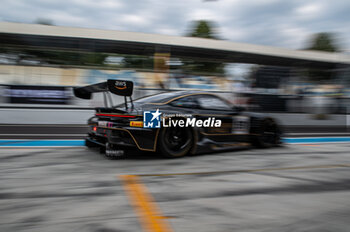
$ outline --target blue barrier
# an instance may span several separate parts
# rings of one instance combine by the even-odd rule
[[[283,142],[288,144],[305,143],[323,143],[342,142],[350,142],[350,137],[314,137],[310,138],[285,138],[284,137]]]
[[[0,147],[49,147],[53,146],[54,147],[59,146],[57,147],[64,146],[70,146],[68,147],[75,146],[84,146],[84,140],[0,140]]]

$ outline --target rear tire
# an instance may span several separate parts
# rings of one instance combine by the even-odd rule
[[[193,145],[193,134],[191,129],[190,128],[180,127],[170,127],[166,128],[162,128],[158,137],[158,150],[161,154],[161,155],[165,157],[172,158],[182,157],[186,155],[191,149]]]

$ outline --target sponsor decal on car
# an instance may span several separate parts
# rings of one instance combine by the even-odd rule
[[[144,125],[142,121],[130,121],[130,126],[133,127],[143,127],[143,125]]]
[[[163,118],[163,127],[177,127],[175,126],[184,127],[221,127],[221,120],[219,120],[214,117],[210,117],[204,120],[195,118],[180,118],[182,119],[176,118],[174,119],[170,117],[171,118]]]
[[[103,127],[113,127],[113,123],[112,122],[104,121],[98,121],[98,126]]]
[[[161,126],[166,127],[221,127],[222,123],[220,119],[216,119],[215,117],[210,117],[206,119],[198,119],[189,114],[172,114],[162,115],[158,108],[156,111],[144,111],[144,116],[143,127],[146,128],[160,128]]]
[[[159,109],[155,110],[157,111],[144,111],[143,116],[143,127],[146,128],[160,128],[161,126],[161,119],[160,115],[163,113],[159,112]]]
[[[122,89],[126,89],[127,88],[126,83],[125,81],[115,81],[115,88],[122,90]]]

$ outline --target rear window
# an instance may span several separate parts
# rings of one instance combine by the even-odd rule
[[[172,93],[162,93],[153,95],[140,98],[134,101],[134,102],[139,103],[162,103],[166,102],[171,99],[179,95],[178,93],[174,92]]]

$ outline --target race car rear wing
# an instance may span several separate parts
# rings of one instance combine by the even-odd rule
[[[95,84],[81,87],[75,87],[73,90],[75,96],[79,98],[85,99],[89,99],[88,100],[92,98],[92,93],[95,93],[102,92],[104,97],[105,106],[108,107],[108,103],[107,98],[108,97],[111,107],[113,106],[113,105],[112,99],[108,92],[112,92],[112,93],[120,96],[124,96],[125,105],[126,109],[128,108],[127,103],[127,98],[125,97],[130,97],[130,100],[133,106],[132,98],[131,98],[133,91],[133,83],[132,81],[120,80],[110,80],[110,79],[105,82]]]

